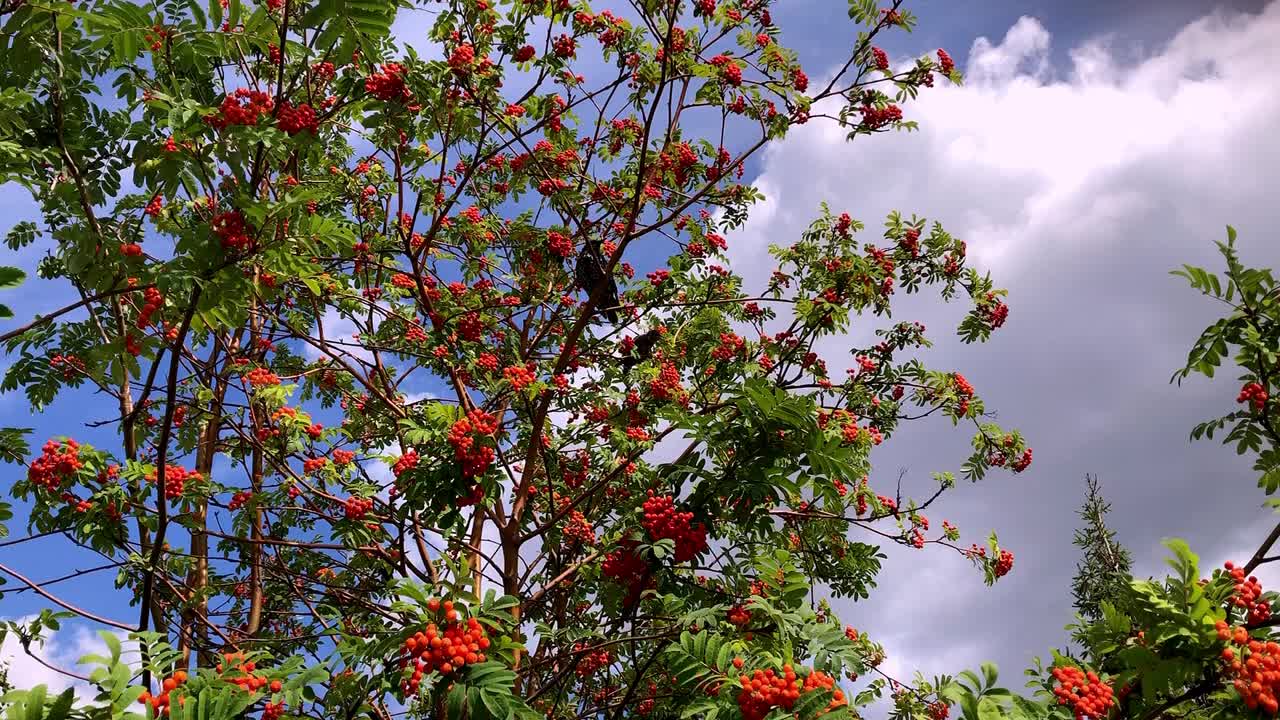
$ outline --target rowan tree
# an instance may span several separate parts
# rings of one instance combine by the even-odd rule
[[[980,396],[960,372],[924,365],[925,326],[889,318],[893,297],[927,290],[970,305],[958,332],[966,342],[984,340],[1007,319],[1004,291],[967,264],[965,242],[922,218],[893,212],[877,231],[815,197],[815,221],[799,238],[777,238],[768,282],[749,287],[726,256],[760,191],[743,182],[745,162],[802,125],[832,124],[857,143],[911,127],[909,100],[961,75],[942,49],[895,67],[878,43],[917,24],[908,8],[858,0],[832,14],[858,28],[834,75],[811,82],[762,0],[641,1],[607,8],[562,0],[423,2],[432,26],[413,50],[389,35],[402,4],[382,1],[11,0],[0,7],[7,47],[0,55],[0,168],[41,206],[8,234],[13,252],[47,247],[33,282],[71,294],[66,306],[5,330],[5,391],[25,393],[33,412],[70,402],[104,442],[86,442],[79,427],[33,441],[23,427],[0,431],[3,458],[26,466],[8,486],[28,532],[6,548],[54,534],[111,562],[119,592],[137,616],[83,606],[5,564],[0,573],[59,608],[11,631],[30,641],[69,616],[105,626],[110,656],[88,659],[100,697],[87,708],[35,688],[8,695],[5,704],[25,717],[307,717],[542,718],[844,716],[885,695],[897,717],[943,717],[964,691],[952,678],[887,678],[875,631],[844,625],[827,600],[869,596],[889,542],[953,553],[993,582],[1012,568],[1013,555],[995,540],[962,546],[957,529],[923,514],[956,479],[941,471],[924,497],[905,496],[871,469],[872,452],[910,420],[936,414],[973,429],[973,451],[960,470],[975,481],[994,467],[1022,473],[1033,456],[1023,437],[988,420]],[[876,329],[875,343],[819,354],[855,326]],[[117,631],[140,647],[126,656]]]

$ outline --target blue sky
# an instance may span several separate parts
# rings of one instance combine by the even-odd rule
[[[1182,535],[1212,563],[1244,555],[1269,520],[1246,464],[1227,449],[1186,440],[1192,424],[1230,410],[1235,390],[1232,378],[1177,388],[1166,383],[1198,333],[1219,311],[1166,272],[1185,262],[1217,268],[1212,245],[1228,222],[1239,227],[1245,262],[1274,266],[1280,257],[1271,229],[1280,224],[1271,189],[1280,184],[1280,143],[1273,135],[1280,88],[1257,75],[1280,65],[1269,38],[1280,36],[1280,7],[1259,2],[1069,2],[994,0],[978,3],[919,0],[920,30],[885,45],[895,59],[943,48],[974,71],[965,89],[941,89],[906,110],[922,127],[913,137],[875,137],[848,146],[809,126],[747,168],[769,198],[742,231],[728,236],[734,266],[751,281],[768,268],[759,260],[768,242],[795,237],[824,200],[875,227],[892,207],[936,218],[969,243],[974,259],[1011,290],[1009,323],[986,347],[969,348],[947,339],[957,313],[909,300],[899,318],[925,321],[938,345],[928,362],[962,370],[1005,424],[1025,430],[1037,454],[1030,472],[959,488],[930,519],[951,519],[975,542],[994,526],[1018,557],[1014,572],[992,590],[959,558],[893,549],[880,592],[866,603],[838,608],[848,620],[875,633],[890,654],[890,668],[944,673],[995,658],[1013,684],[1030,657],[1063,642],[1075,556],[1069,542],[1086,471],[1098,473],[1114,505],[1113,518],[1143,573],[1161,573],[1160,537]],[[786,0],[774,17],[814,78],[839,59],[852,34],[833,0]],[[884,478],[906,468],[908,488],[925,489],[930,470],[957,470],[967,439],[938,424],[898,436],[872,459]],[[0,396],[5,425],[34,426],[33,442],[65,432],[110,447],[110,433],[83,428],[84,408],[102,405],[84,393],[62,397],[47,413],[28,419],[23,398]],[[0,549],[0,561],[39,580],[98,563],[55,540],[42,540],[17,550]],[[0,323],[0,332],[66,302],[67,295],[33,281],[4,299],[19,319]],[[100,579],[56,586],[70,602],[92,601],[102,614],[132,622],[137,612],[104,591]],[[38,213],[19,187],[0,187],[0,233]],[[47,605],[24,592],[5,596],[0,613],[15,618]],[[33,270],[41,250],[38,246],[3,261]],[[660,253],[643,250],[631,261],[641,268],[661,261]],[[70,631],[53,655],[84,641]],[[407,21],[396,29],[411,38],[419,29]],[[21,666],[27,677],[47,678],[40,669]]]

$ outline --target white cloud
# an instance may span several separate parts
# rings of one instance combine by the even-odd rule
[[[81,701],[91,701],[98,692],[87,683],[51,669],[48,665],[81,675],[87,676],[93,669],[93,665],[81,666],[76,663],[87,654],[110,656],[106,644],[97,634],[81,624],[70,624],[54,632],[46,631],[43,644],[31,643],[31,654],[25,653],[19,639],[11,633],[0,644],[0,661],[7,665],[9,682],[15,689],[29,689],[38,685],[46,685],[50,693],[59,693],[69,688],[73,688]],[[126,661],[136,652],[136,643],[125,641],[123,633],[115,633],[124,643],[124,654]],[[35,615],[16,618],[4,618],[22,624],[30,622]]]
[[[343,359],[354,358],[368,362],[372,360],[372,352],[363,348],[353,337],[359,332],[359,326],[351,319],[345,316],[335,308],[330,307],[325,310],[320,319],[320,326],[323,330],[325,342],[330,345],[335,355]],[[303,343],[302,350],[305,358],[312,362],[330,357],[311,343]],[[314,337],[319,338],[318,333]]]
[[[1280,5],[1272,5],[1257,19],[1212,15],[1185,28],[1163,51],[1132,67],[1119,67],[1106,42],[1093,41],[1071,51],[1072,65],[1063,80],[1048,65],[1050,34],[1036,19],[1022,17],[997,45],[982,37],[974,42],[967,68],[967,85],[929,88],[904,109],[908,118],[920,121],[920,132],[889,134],[846,143],[841,130],[815,122],[769,150],[757,185],[768,198],[730,243],[735,265],[760,279],[771,269],[757,261],[771,239],[794,237],[796,229],[815,215],[819,200],[827,200],[875,227],[893,206],[942,218],[953,232],[966,239],[978,263],[999,270],[1031,260],[1042,250],[1046,231],[1058,236],[1068,227],[1078,234],[1075,250],[1093,249],[1086,236],[1106,237],[1104,221],[1122,220],[1143,209],[1160,187],[1113,186],[1127,172],[1179,168],[1186,177],[1173,179],[1188,193],[1204,184],[1207,175],[1229,168],[1257,175],[1267,169],[1256,153],[1274,154],[1278,145],[1267,132],[1280,100],[1273,79],[1256,69],[1280,63],[1280,45],[1270,41],[1280,29]],[[1253,160],[1239,167],[1233,159]]]

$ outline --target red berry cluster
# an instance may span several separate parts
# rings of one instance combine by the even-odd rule
[[[213,232],[219,239],[224,249],[231,250],[247,250],[252,244],[251,229],[240,210],[231,210],[216,215],[211,222],[211,228]]]
[[[1026,448],[1018,460],[1014,462],[1011,468],[1014,473],[1019,473],[1025,470],[1032,462],[1033,453],[1031,448]]]
[[[1257,625],[1269,619],[1272,613],[1271,602],[1261,599],[1263,588],[1255,576],[1245,577],[1245,570],[1228,561],[1224,565],[1234,584],[1234,590],[1232,602],[1235,606],[1246,610],[1248,614],[1247,625]]]
[[[571,58],[576,56],[576,42],[574,38],[566,34],[562,34],[553,41],[553,50],[556,56],[562,58]]]
[[[745,627],[751,622],[751,612],[740,605],[735,605],[728,610],[727,617],[728,622],[741,628]]]
[[[145,214],[153,218],[159,216],[162,210],[163,204],[163,197],[157,193],[148,203],[144,210]]]
[[[362,520],[373,505],[373,501],[367,498],[349,497],[344,504],[344,512],[347,519],[354,520]]]
[[[51,368],[56,369],[61,369],[63,378],[68,381],[78,374],[85,374],[85,366],[83,361],[73,354],[54,354],[49,361]]]
[[[171,676],[162,681],[161,694],[153,695],[145,689],[138,699],[138,703],[150,706],[154,715],[168,714],[170,702],[170,693],[178,687],[186,682],[188,676],[186,672],[179,670]],[[180,705],[185,701],[185,697],[180,697],[179,701]]]
[[[994,329],[1000,328],[1006,322],[1009,312],[1008,306],[1004,302],[994,299],[994,294],[989,294],[987,299],[993,302],[985,310],[986,319],[989,325]]]
[[[49,491],[55,491],[64,483],[71,480],[85,466],[79,457],[79,445],[75,440],[69,439],[61,443],[49,439],[43,447],[41,456],[32,461],[28,470],[28,481]]]
[[[1250,402],[1255,411],[1262,411],[1268,399],[1268,392],[1258,383],[1255,382],[1244,385],[1238,396],[1236,402],[1241,403]]]
[[[251,491],[239,491],[234,493],[228,505],[228,509],[233,511],[242,507],[252,498],[253,494]]]
[[[274,100],[268,92],[240,88],[225,96],[218,113],[205,117],[205,122],[217,130],[236,125],[250,126],[256,125],[261,115],[270,113],[274,107]]]
[[[796,68],[792,73],[792,82],[794,89],[798,92],[803,93],[807,91],[809,80],[807,75],[801,68]]]
[[[1005,576],[1012,568],[1014,560],[1014,556],[1012,552],[1002,549],[999,554],[995,562],[994,573],[997,578]]]
[[[745,341],[734,333],[720,333],[720,344],[712,351],[712,356],[715,360],[724,361],[730,361],[740,354],[745,356]]]
[[[903,116],[901,109],[896,105],[891,104],[881,107],[866,103],[860,110],[863,116],[862,125],[868,129],[873,130],[879,129],[892,122],[900,121]]]
[[[539,193],[545,196],[550,196],[566,189],[570,186],[568,182],[561,178],[547,178],[539,182],[538,189]]]
[[[451,426],[447,440],[454,448],[456,457],[462,464],[463,476],[467,478],[476,477],[484,473],[492,463],[495,455],[493,447],[476,442],[478,440],[493,436],[498,431],[498,424],[495,416],[477,409],[469,412],[467,416],[457,421]]]
[[[575,670],[576,674],[583,678],[593,675],[613,662],[612,653],[606,649],[589,651],[589,646],[583,643],[574,643],[573,650],[574,654],[585,653],[578,661]]]
[[[1109,684],[1102,682],[1094,672],[1090,671],[1086,673],[1076,666],[1062,666],[1052,669],[1051,674],[1059,684],[1053,691],[1059,705],[1067,705],[1074,713],[1076,720],[1094,719],[1105,717],[1113,702],[1113,690]]]
[[[568,257],[573,253],[574,247],[573,243],[569,236],[555,231],[549,231],[547,235],[548,248],[552,254],[563,259]]]
[[[878,47],[873,47],[872,50],[875,67],[879,70],[884,71],[889,69],[890,65],[887,53],[882,49]]]
[[[333,460],[336,465],[343,466],[349,464],[355,459],[355,452],[342,449],[334,449],[332,452]]]
[[[949,76],[954,70],[955,66],[953,60],[946,51],[942,49],[937,49],[937,55],[939,59],[939,68],[942,73]]]
[[[398,478],[405,472],[417,466],[419,462],[419,456],[414,450],[410,450],[400,457],[394,464],[392,468],[393,475]]]
[[[475,50],[474,46],[468,43],[461,43],[453,50],[448,59],[448,64],[453,70],[459,74],[465,74],[469,67],[474,62],[475,56]]]
[[[172,465],[165,465],[165,476],[164,493],[166,498],[171,500],[181,497],[185,486],[185,482],[189,480],[196,481],[202,479],[202,475],[195,471],[189,471],[180,466]],[[152,470],[144,478],[150,483],[158,482],[158,470]]]
[[[308,458],[303,461],[303,469],[304,473],[309,474],[316,472],[320,470],[327,465],[328,459],[324,457],[318,457],[316,458]]]
[[[462,669],[467,665],[484,662],[486,657],[483,651],[489,648],[491,643],[483,626],[474,617],[461,621],[452,601],[432,599],[428,602],[428,609],[435,613],[444,609],[444,624],[431,623],[423,630],[406,639],[403,645],[402,670],[413,670],[402,686],[406,695],[416,695],[422,677],[436,670],[445,676]]]
[[[941,699],[930,704],[927,708],[927,712],[929,716],[930,720],[945,720],[948,718],[950,709],[948,704]]]
[[[627,604],[634,604],[645,589],[653,586],[654,578],[650,573],[647,561],[636,550],[637,542],[628,538],[622,542],[620,547],[606,555],[602,564],[602,571],[604,575],[615,582],[628,588]]]
[[[678,564],[691,560],[707,549],[707,531],[702,525],[692,523],[693,512],[676,512],[674,500],[671,496],[656,496],[651,489],[643,506],[644,515],[641,523],[653,540],[670,539],[674,541],[675,548],[673,561]]]
[[[1231,626],[1224,620],[1219,620],[1214,624],[1219,638],[1239,646],[1239,655],[1233,647],[1225,647],[1220,655],[1226,664],[1226,673],[1245,705],[1251,710],[1260,708],[1273,717],[1280,709],[1277,697],[1280,692],[1280,644],[1251,639],[1245,627]]]
[[[244,377],[248,381],[250,385],[256,388],[261,387],[275,386],[280,384],[280,378],[274,373],[268,369],[263,367],[256,367],[247,372]]]
[[[385,101],[404,101],[409,99],[410,95],[405,83],[405,68],[396,62],[380,65],[380,69],[365,80],[365,90],[378,99]]]
[[[277,127],[291,136],[305,131],[316,135],[319,127],[319,120],[314,109],[308,104],[304,103],[295,107],[286,102],[282,104],[277,116]]]
[[[727,55],[723,54],[718,54],[710,60],[711,65],[720,69],[720,74],[721,78],[726,84],[736,87],[740,85],[742,81],[742,68]]]
[[[150,287],[143,291],[144,304],[138,315],[136,322],[136,327],[141,330],[150,327],[152,316],[164,306],[164,298],[161,292],[154,287]]]
[[[262,720],[277,720],[284,714],[285,706],[283,702],[279,703],[273,703],[269,702],[265,704],[263,711]]]

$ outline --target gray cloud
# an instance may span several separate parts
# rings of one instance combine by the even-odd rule
[[[933,368],[963,371],[1004,424],[1025,431],[1036,450],[1033,468],[1017,477],[997,473],[976,486],[961,485],[928,514],[934,524],[947,519],[961,527],[963,543],[981,542],[991,527],[1018,557],[1012,574],[990,589],[962,557],[893,547],[879,593],[866,603],[838,607],[843,617],[885,642],[894,671],[952,672],[994,659],[1015,688],[1032,656],[1065,644],[1076,551],[1070,544],[1086,471],[1100,474],[1121,538],[1134,552],[1138,571],[1164,575],[1162,537],[1184,536],[1208,565],[1251,552],[1269,520],[1246,459],[1212,441],[1188,442],[1191,426],[1234,408],[1235,374],[1175,386],[1167,382],[1198,333],[1223,310],[1167,273],[1185,263],[1219,268],[1213,241],[1225,238],[1225,224],[1237,226],[1246,263],[1272,267],[1280,258],[1280,246],[1269,235],[1280,219],[1271,191],[1280,181],[1280,141],[1274,136],[1280,89],[1262,69],[1280,64],[1280,3],[1254,15],[1220,12],[1191,23],[1140,62],[1128,61],[1123,36],[1079,43],[1062,54],[1042,22],[1023,17],[999,40],[978,39],[971,48],[968,86],[927,91],[905,110],[922,131],[846,142],[840,132],[809,125],[767,154],[758,183],[768,200],[730,241],[735,268],[760,284],[771,268],[760,260],[768,243],[796,238],[824,200],[866,222],[870,240],[893,208],[934,218],[969,243],[971,260],[1010,290],[1011,318],[986,346],[964,347],[952,334],[963,307],[940,308],[933,297],[904,297],[894,320],[921,320],[938,344],[923,357]],[[925,495],[932,470],[957,470],[968,449],[968,434],[941,421],[916,424],[876,450],[872,486],[890,492],[900,467],[908,470],[903,492]],[[848,340],[825,347],[834,377],[848,366]]]

